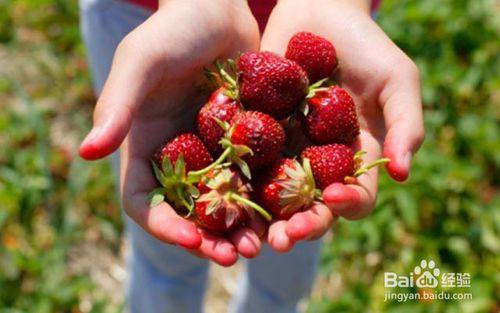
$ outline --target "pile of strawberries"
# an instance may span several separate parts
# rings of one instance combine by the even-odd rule
[[[270,52],[247,52],[240,55],[236,62],[229,60],[223,64],[216,62],[217,72],[207,72],[209,78],[219,86],[199,111],[196,120],[197,133],[183,133],[166,142],[153,157],[153,169],[161,186],[151,192],[151,205],[156,205],[162,201],[167,201],[181,214],[194,219],[201,227],[218,234],[230,232],[244,223],[257,212],[267,220],[290,218],[295,212],[306,209],[315,201],[321,201],[322,189],[333,183],[353,182],[357,176],[372,167],[387,161],[383,159],[366,166],[361,166],[361,153],[354,153],[350,146],[358,137],[360,130],[354,102],[349,93],[329,80],[338,66],[334,45],[325,39],[307,32],[302,32],[294,35],[289,42],[285,58]],[[301,151],[299,158],[293,157],[292,132],[301,128],[308,141],[308,146]]]

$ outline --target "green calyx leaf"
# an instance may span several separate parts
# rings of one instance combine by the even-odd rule
[[[362,150],[359,151],[357,151],[354,156],[354,160],[356,161],[358,160],[362,161],[362,158],[364,154],[365,156],[366,152]]]
[[[229,123],[226,122],[221,120],[216,117],[212,117],[213,120],[221,127],[224,132],[228,132],[228,131],[230,127]]]
[[[306,175],[308,184],[313,188],[311,189],[316,189],[316,185],[315,182],[314,177],[311,166],[310,161],[308,158],[305,158],[304,157],[302,166]]]
[[[183,154],[180,154],[177,159],[176,163],[175,164],[174,174],[175,176],[180,178],[181,181],[184,181],[186,177],[186,167],[184,159]]]
[[[154,207],[158,205],[162,202],[164,201],[165,197],[164,192],[165,194],[165,189],[161,187],[160,188],[156,188],[152,191],[149,193],[148,198],[150,205],[150,207]]]
[[[186,171],[186,164],[183,156],[181,153],[173,166],[172,161],[166,156],[162,159],[161,170],[153,160],[152,165],[155,176],[162,187],[154,189],[149,195],[150,202],[151,206],[155,206],[163,201],[167,201],[172,204],[177,208],[184,207],[191,213],[194,208],[194,198],[199,197],[199,190],[193,185],[199,181],[188,179]]]
[[[308,91],[306,98],[307,99],[314,97],[317,92],[327,90],[329,86],[322,87],[327,81],[328,83],[329,78],[324,78],[320,80],[309,86]]]
[[[304,159],[304,163],[302,166],[298,161],[294,160],[294,166],[292,167],[286,166],[284,170],[287,176],[286,178],[277,180],[282,189],[279,194],[280,198],[281,212],[284,214],[293,213],[304,208],[306,208],[311,205],[315,199],[318,199],[318,194],[308,159]]]
[[[165,176],[171,176],[174,174],[173,171],[172,163],[168,156],[165,156],[162,161],[162,170],[164,174],[165,172]]]
[[[188,210],[188,214],[185,216],[188,217],[191,215],[194,210],[194,200],[192,196],[188,193],[184,191],[186,190],[180,186],[175,190],[175,197],[172,197],[172,201],[178,206],[182,206],[186,208]]]
[[[227,91],[226,95],[230,97],[231,99],[236,100],[239,98],[239,93],[237,81],[238,79],[238,75],[235,62],[231,59],[228,59],[224,64],[218,59],[214,62],[218,73],[217,74],[220,78],[222,85],[226,86]],[[236,78],[232,77],[235,76]]]
[[[253,151],[248,146],[239,144],[237,145],[233,145],[234,153],[239,157],[243,156],[248,154],[252,156],[254,155]]]
[[[242,159],[239,157],[236,156],[232,158],[232,162],[236,164],[240,169],[243,175],[249,179],[251,179],[251,173],[250,168],[247,163]]]
[[[217,59],[213,63],[215,70],[211,70],[207,68],[204,68],[204,74],[212,88],[216,89],[222,86],[226,88],[225,95],[234,100],[237,100],[239,97],[239,93],[237,81],[238,81],[238,73],[236,64],[234,60],[229,59],[225,62],[221,62],[221,60]]]
[[[248,154],[252,156],[254,155],[252,149],[246,145],[238,144],[233,144],[230,139],[233,131],[235,127],[229,127],[229,124],[226,123],[221,125],[226,132],[225,136],[218,143],[225,149],[223,153],[219,158],[221,162],[217,164],[220,164],[225,161],[231,164],[236,164],[240,168],[242,173],[248,178],[251,179],[251,172],[249,167],[247,163],[242,158],[243,156]]]
[[[205,77],[209,82],[209,87],[211,90],[216,89],[223,84],[222,83],[222,82],[219,75],[216,73],[205,67],[203,69]]]
[[[195,186],[190,184],[186,184],[187,192],[194,198],[198,198],[200,194],[199,190]]]
[[[167,180],[166,176],[158,167],[154,161],[151,161],[155,177],[159,181],[161,185],[165,186],[167,184]]]
[[[307,116],[309,113],[309,106],[307,102],[307,100],[303,100],[300,105],[299,107],[299,111],[305,116]]]

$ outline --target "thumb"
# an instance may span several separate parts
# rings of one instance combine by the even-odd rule
[[[149,75],[154,65],[153,58],[148,58],[140,44],[139,37],[133,32],[126,37],[119,45],[115,53],[111,69],[103,90],[97,101],[93,116],[93,128],[81,144],[79,151],[80,156],[85,159],[94,160],[102,158],[113,152],[119,147],[126,136],[130,128],[134,111],[143,101],[152,84],[153,76]]]
[[[407,179],[410,170],[412,155],[418,150],[424,139],[425,133],[423,119],[420,91],[420,82],[418,68],[409,60],[406,64],[400,64],[382,94],[382,105],[386,126],[387,132],[384,143],[384,155],[391,160],[386,166],[387,169],[392,178],[398,181],[403,181]]]

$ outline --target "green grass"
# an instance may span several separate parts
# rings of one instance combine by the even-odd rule
[[[439,1],[385,0],[379,19],[380,24],[393,40],[416,61],[421,71],[427,136],[424,145],[416,157],[410,181],[402,185],[395,184],[385,175],[381,178],[378,206],[370,218],[357,222],[342,221],[334,238],[327,246],[323,259],[323,271],[332,277],[340,277],[342,283],[334,295],[326,295],[315,300],[310,307],[311,312],[460,312],[492,312],[498,309],[500,278],[499,240],[500,222],[499,174],[500,154],[499,104],[500,70],[498,31],[498,14],[493,15],[492,3],[485,1]],[[447,272],[471,272],[473,301],[436,301],[429,303],[414,301],[402,304],[395,302],[384,303],[383,272],[390,271],[402,274],[409,273],[421,260],[433,258],[441,269]]]
[[[0,250],[0,312],[78,312],[85,298],[90,300],[92,312],[110,312],[121,307],[108,305],[108,300],[90,280],[87,273],[78,269],[78,260],[71,262],[71,256],[83,241],[105,247],[111,253],[117,253],[122,228],[119,211],[115,201],[113,179],[106,161],[90,164],[82,161],[75,155],[78,142],[90,126],[93,97],[78,28],[78,13],[76,4],[69,1],[0,1],[0,131]]]
[[[325,247],[322,264],[322,282],[329,279],[328,285],[315,295],[309,305],[309,312],[491,312],[499,309],[500,265],[500,200],[499,193],[500,133],[499,16],[490,0],[385,0],[378,21],[393,40],[417,62],[422,74],[427,134],[425,144],[417,156],[410,181],[402,186],[390,181],[385,174],[381,179],[378,207],[369,218],[358,222],[341,221],[334,236]],[[89,277],[88,273],[75,267],[74,250],[86,242],[113,255],[118,252],[122,228],[119,211],[114,194],[113,178],[107,162],[86,163],[76,157],[76,146],[90,126],[93,97],[82,44],[79,36],[77,4],[72,1],[36,0],[0,1],[0,173],[0,312],[112,312],[121,310]],[[422,258],[433,258],[443,271],[471,273],[473,299],[469,301],[451,301],[384,303],[383,272],[409,273]]]

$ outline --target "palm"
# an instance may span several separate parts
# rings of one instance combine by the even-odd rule
[[[236,250],[246,257],[254,257],[259,251],[260,243],[257,235],[249,228],[238,229],[227,239],[207,234],[196,228],[194,224],[177,215],[167,202],[151,208],[146,195],[158,185],[151,170],[151,156],[162,143],[181,131],[189,131],[193,126],[196,109],[201,105],[204,99],[199,87],[203,77],[203,68],[210,65],[217,58],[235,57],[239,51],[258,49],[259,36],[257,25],[245,3],[220,1],[223,9],[216,3],[199,2],[196,6],[186,2],[168,2],[156,13],[126,37],[117,49],[113,62],[113,66],[95,111],[95,121],[101,132],[82,143],[81,154],[87,158],[99,158],[114,150],[121,144],[121,186],[123,206],[128,215],[153,236],[165,242],[180,245],[200,256],[210,258],[222,265],[230,265],[237,260]]]

